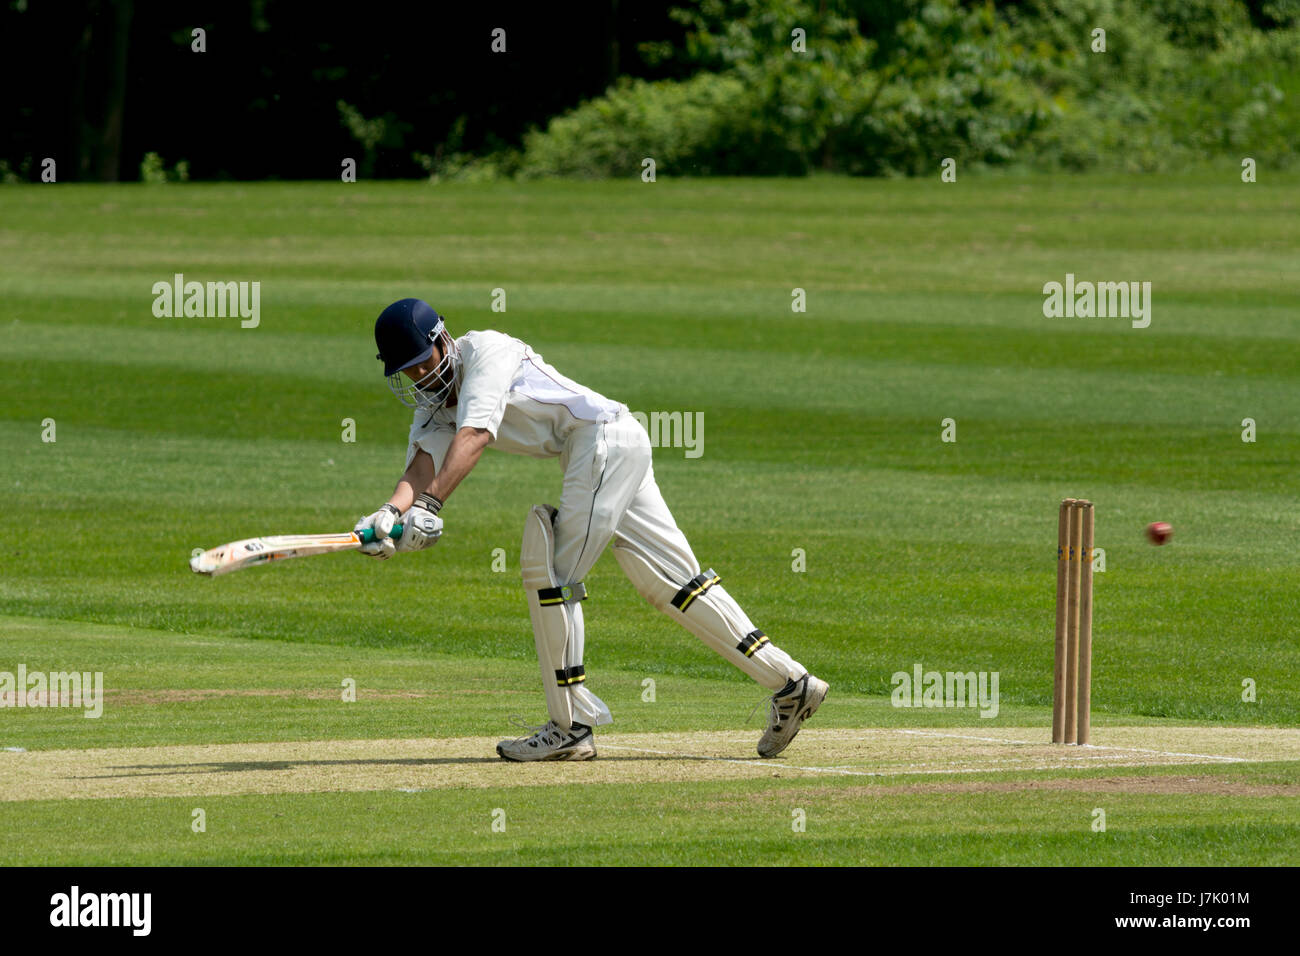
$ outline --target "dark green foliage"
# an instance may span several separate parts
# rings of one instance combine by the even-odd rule
[[[705,0],[676,14],[689,30],[680,58],[705,70],[683,81],[623,83],[529,136],[522,167],[530,175],[632,176],[648,156],[666,173],[802,174],[818,168],[862,175],[935,173],[949,156],[961,167],[1016,164],[1046,168],[1155,171],[1250,155],[1263,165],[1282,166],[1293,161],[1300,118],[1300,33],[1292,3],[1280,2],[1258,12],[1235,0],[1038,0],[1006,6],[938,0],[819,5],[806,0]],[[797,30],[803,30],[806,49],[796,50]]]

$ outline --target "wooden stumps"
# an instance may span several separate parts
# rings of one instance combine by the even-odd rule
[[[1091,501],[1080,499],[1065,499],[1061,503],[1058,515],[1058,548],[1052,737],[1053,743],[1088,744],[1090,731],[1091,633],[1092,615],[1092,568],[1094,529],[1094,509]]]

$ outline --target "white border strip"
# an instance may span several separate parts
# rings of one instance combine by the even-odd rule
[[[1026,758],[1005,758],[1017,766],[1009,766],[1005,761],[986,764],[978,767],[944,767],[936,769],[908,769],[934,767],[933,763],[912,764],[902,768],[872,771],[851,769],[841,766],[809,766],[775,763],[768,760],[734,758],[602,743],[600,748],[696,760],[814,773],[870,777],[987,773],[1010,771],[1068,770],[1100,766],[1111,767],[1149,767],[1186,765],[1194,761],[1217,763],[1244,763],[1255,762],[1248,758],[1123,747],[1084,745],[1060,755],[1075,762],[1025,764]],[[1051,747],[1050,743],[962,734],[888,728],[879,728],[876,733],[898,733],[913,736],[960,739],[1016,746]],[[1186,759],[1176,763],[1124,762],[1119,754],[1143,754]],[[1082,758],[1087,762],[1078,762],[1077,758]],[[1116,752],[1112,756],[1104,751]]]
[[[888,777],[910,775],[929,775],[995,773],[1004,772],[1000,766],[988,765],[977,767],[949,767],[937,769],[897,769],[877,771],[852,770],[838,767],[819,767],[774,763],[769,760],[743,759],[632,747],[624,745],[600,744],[601,749],[620,750],[677,758],[755,766],[770,769],[868,777]],[[1066,770],[1087,768],[1056,763],[1023,765],[1004,768],[1011,771]],[[1108,762],[1099,766],[1112,767],[1151,767],[1188,765],[1138,762]],[[1231,758],[1235,761],[1248,762],[1242,758]]]
[[[1107,750],[1134,753],[1142,753],[1163,756],[1192,758],[1229,763],[1237,763],[1252,762],[1249,758],[1154,750],[1149,749],[1085,744],[1083,745],[1066,745],[1081,748],[1077,753],[1082,752],[1082,748],[1092,751],[1102,751]],[[1029,741],[958,734],[899,729],[897,732],[910,735],[974,740],[986,742],[1033,746],[1055,746],[1042,741]]]

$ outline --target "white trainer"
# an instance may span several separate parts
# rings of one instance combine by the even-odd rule
[[[756,748],[761,757],[773,757],[781,753],[791,742],[799,731],[803,722],[813,715],[827,696],[830,685],[810,674],[805,674],[792,688],[776,693],[771,699],[768,726]]]
[[[533,732],[520,738],[502,740],[496,747],[497,753],[504,759],[517,762],[559,760],[590,760],[597,756],[592,729],[583,725],[576,725],[570,730],[563,730],[552,720],[539,727],[530,727],[519,720],[520,725]]]

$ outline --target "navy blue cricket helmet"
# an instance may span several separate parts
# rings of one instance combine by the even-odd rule
[[[406,406],[436,410],[444,406],[451,393],[459,366],[459,354],[455,343],[446,328],[443,318],[425,301],[413,297],[396,301],[383,310],[375,324],[375,338],[379,353],[376,357],[384,363],[384,373],[393,392]],[[442,354],[440,364],[417,382],[404,381],[401,371],[426,362],[433,354],[436,346],[441,346]]]

